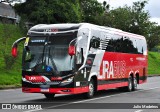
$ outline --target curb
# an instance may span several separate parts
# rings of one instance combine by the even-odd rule
[[[148,77],[155,77],[160,76],[160,74],[155,74],[157,75],[148,75]]]
[[[12,89],[16,89],[21,88],[21,86],[17,86],[9,85],[8,86],[0,87],[0,90]]]

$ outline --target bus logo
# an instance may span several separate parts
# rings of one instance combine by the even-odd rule
[[[100,79],[104,79],[108,78],[106,79],[115,78],[124,78],[125,74],[126,62],[124,61],[103,61],[102,66],[103,64],[102,69],[102,71],[101,71],[99,76],[97,77]]]

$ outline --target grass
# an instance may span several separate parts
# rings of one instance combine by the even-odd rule
[[[19,87],[21,86],[21,72],[14,72],[10,71],[12,72],[2,72],[2,74],[0,76],[0,89],[6,88],[10,88]]]
[[[14,41],[23,36],[24,36],[24,34],[18,26],[14,25],[4,24],[0,24],[0,89],[2,88],[6,88],[17,87],[21,86],[21,59],[22,49],[23,45],[21,43],[18,49],[19,51],[19,57],[15,59],[12,58],[11,53],[11,47]],[[7,57],[5,60],[4,57]]]
[[[14,63],[10,63],[6,65],[5,61],[3,57],[4,57],[4,52],[5,50],[5,54],[11,58],[11,47],[14,41],[21,37],[25,35],[18,26],[12,25],[4,25],[0,24],[0,89],[5,88],[20,87],[21,85],[21,64],[22,50],[23,44],[20,44],[19,49],[18,47],[19,53],[19,54],[18,58],[14,59]],[[148,59],[148,74],[153,75],[155,75],[160,74],[160,53],[154,52],[149,52]]]
[[[148,57],[148,74],[153,75],[158,75],[156,74],[160,75],[160,53],[156,52],[149,52]]]

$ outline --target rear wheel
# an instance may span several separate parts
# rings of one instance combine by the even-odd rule
[[[89,91],[83,95],[85,95],[85,98],[92,98],[94,96],[95,90],[94,80],[92,78],[88,85]]]
[[[55,94],[45,93],[44,96],[48,99],[54,99]]]
[[[124,91],[131,92],[132,90],[133,84],[132,86],[133,82],[132,84],[132,79],[131,75],[128,79],[128,86],[124,87],[120,87],[119,90]]]
[[[126,91],[131,92],[132,90],[133,85],[132,81],[132,77],[130,76],[128,79],[128,86],[126,87]]]
[[[137,81],[136,76],[134,79],[133,77],[132,84],[132,89],[133,91],[137,90]]]

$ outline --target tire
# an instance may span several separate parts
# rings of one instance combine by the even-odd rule
[[[136,76],[134,79],[133,77],[132,84],[132,91],[138,90],[137,89],[137,81]]]
[[[45,93],[44,96],[48,99],[54,99],[55,94]]]
[[[95,93],[95,88],[94,81],[95,80],[91,79],[88,85],[89,91],[83,95],[85,95],[85,98],[92,98],[93,97]]]
[[[127,92],[131,92],[132,90],[133,85],[132,81],[132,77],[130,76],[129,76],[128,81],[128,87],[127,85],[126,90]]]
[[[128,92],[131,92],[133,87],[132,79],[131,75],[128,79],[128,86],[124,87],[117,88],[121,91]]]

